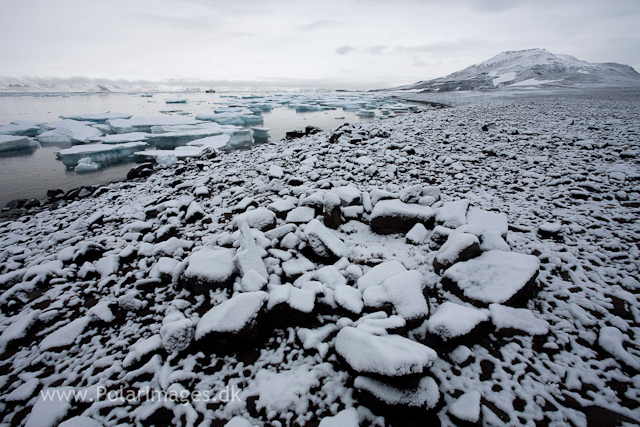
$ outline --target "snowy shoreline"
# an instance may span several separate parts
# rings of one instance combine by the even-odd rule
[[[110,184],[89,196],[0,225],[0,382],[2,411],[15,422],[25,418],[27,425],[52,426],[69,418],[92,425],[172,423],[197,426],[238,416],[260,426],[307,424],[354,426],[480,423],[487,425],[568,423],[581,427],[598,415],[611,420],[638,420],[640,349],[637,344],[640,323],[639,238],[640,177],[637,159],[640,121],[636,109],[640,93],[609,95],[604,91],[588,95],[470,97],[451,108],[356,124],[290,141],[284,140],[206,159],[191,158],[137,180]],[[97,387],[166,390],[221,390],[230,385],[240,390],[241,402],[214,405],[193,399],[185,404],[149,402],[71,402],[51,411],[38,392],[53,389],[87,390],[94,399]]]

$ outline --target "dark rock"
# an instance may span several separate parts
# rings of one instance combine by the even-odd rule
[[[433,263],[436,273],[440,273],[456,263],[468,260],[477,257],[481,252],[479,244],[479,240],[476,236],[466,233],[461,233],[450,236],[445,244],[443,245],[434,259]]]
[[[153,173],[153,163],[143,163],[131,169],[127,174],[127,178],[128,180],[147,177]]]
[[[41,206],[40,202],[36,199],[35,198],[31,198],[24,204],[23,208],[28,209],[30,209],[35,207],[39,207]]]
[[[319,128],[314,126],[307,126],[305,129],[305,134],[308,135],[313,135],[322,132],[322,129]]]
[[[55,199],[64,195],[64,191],[60,189],[56,189],[54,190],[48,190],[47,193],[47,197],[53,199]]]
[[[483,131],[487,132],[491,129],[495,129],[496,128],[496,124],[494,123],[490,123],[483,125],[482,128]]]
[[[291,186],[299,186],[303,184],[304,182],[304,180],[302,178],[293,176],[295,177],[288,178],[287,184]]]
[[[19,209],[24,207],[28,200],[26,199],[18,199],[10,201],[5,206],[9,209]]]
[[[422,223],[427,229],[432,229],[434,221],[434,212],[431,207],[404,203],[399,200],[393,199],[391,200],[381,200],[375,206],[371,215],[370,226],[376,233],[383,234],[389,234],[408,231],[418,223]]]
[[[304,131],[300,130],[292,130],[294,131],[290,131],[286,132],[285,137],[287,139],[295,139],[300,138],[304,136],[306,136],[306,134]]]

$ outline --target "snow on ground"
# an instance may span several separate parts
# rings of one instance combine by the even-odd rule
[[[183,160],[136,181],[110,184],[88,197],[0,224],[0,408],[2,425],[245,425],[456,425],[463,421],[485,425],[633,425],[640,421],[640,368],[639,238],[640,178],[636,156],[639,123],[636,94],[611,97],[583,95],[557,96],[458,98],[455,107],[354,125],[297,139],[258,146],[249,151]],[[117,393],[148,388],[178,395],[195,391],[238,391],[239,400],[211,402],[193,395],[178,401],[99,398],[98,386]],[[41,392],[87,391],[87,395],[52,405]],[[115,119],[127,133],[152,124]]]

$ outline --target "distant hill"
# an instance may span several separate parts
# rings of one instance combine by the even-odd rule
[[[22,78],[0,77],[0,93],[111,93],[164,92],[176,92],[205,90],[206,87],[191,87],[181,84],[173,84],[169,81],[163,82],[151,82],[141,81],[137,82],[123,81],[116,81],[104,79],[99,79],[95,80],[83,77],[63,79],[52,79],[29,77]]]
[[[401,90],[412,90],[421,89],[426,92],[442,92],[480,90],[528,89],[558,87],[605,87],[609,86],[624,87],[631,86],[640,87],[640,74],[628,65],[613,63],[588,63],[569,55],[553,54],[543,49],[531,49],[519,51],[507,51],[479,64],[468,67],[444,77],[395,88]]]

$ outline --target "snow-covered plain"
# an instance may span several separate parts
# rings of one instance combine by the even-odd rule
[[[211,158],[189,158],[135,182],[109,184],[96,195],[0,224],[0,409],[3,425],[141,425],[226,426],[331,425],[459,425],[465,422],[486,425],[596,425],[640,422],[639,236],[640,180],[637,161],[640,93],[595,92],[582,94],[452,98],[455,107],[347,126],[290,141],[281,141]],[[228,386],[239,390],[240,401],[225,403],[189,399],[178,402],[97,399],[97,388],[136,390],[148,388],[167,391],[222,390]],[[471,298],[466,285],[479,282],[508,287],[508,298]],[[56,406],[44,400],[40,391],[87,391],[85,398]],[[518,285],[504,284],[511,260]],[[480,260],[483,269],[462,268]],[[490,273],[494,267],[501,273],[494,283]]]

